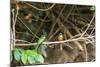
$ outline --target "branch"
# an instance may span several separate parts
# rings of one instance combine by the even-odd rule
[[[45,9],[41,9],[28,3],[25,3],[28,5],[32,7],[37,10],[42,11],[47,11],[53,8],[56,4],[55,3],[50,6],[49,8]]]
[[[90,37],[86,37],[82,38],[84,37],[79,38],[81,37],[78,38],[66,40],[60,41],[48,42],[43,42],[43,44],[49,44],[47,45],[52,44],[57,44],[69,42],[80,41],[85,40],[90,38],[94,38],[96,36],[90,36],[92,37],[88,36]],[[28,46],[37,45],[37,43],[32,43],[28,44],[16,44],[16,46]]]
[[[89,28],[95,17],[96,16],[93,16],[89,24],[86,29],[82,34],[80,37],[84,36],[87,31]]]
[[[30,28],[24,23],[22,19],[18,17],[18,18],[23,25],[33,34],[36,38],[40,38],[35,34],[34,34]]]

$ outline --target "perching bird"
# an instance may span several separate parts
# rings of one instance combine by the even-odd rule
[[[63,34],[61,33],[59,33],[58,38],[59,41],[62,41],[64,38]]]
[[[65,40],[64,39],[63,33],[59,33],[58,38],[59,41]],[[63,50],[63,44],[61,42],[60,46],[60,50]]]

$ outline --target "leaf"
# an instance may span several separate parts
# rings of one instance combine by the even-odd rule
[[[35,59],[36,63],[43,63],[44,61],[44,59],[42,55],[39,54],[38,53],[36,57],[35,55]]]
[[[35,63],[34,56],[28,56],[28,63],[30,64],[34,64]]]
[[[35,55],[38,54],[33,50],[26,50],[27,55],[32,55],[30,56]]]
[[[95,11],[95,6],[93,6],[91,7],[90,8],[91,11]]]
[[[21,57],[21,53],[19,49],[15,48],[14,53],[14,57],[17,62],[19,62]]]
[[[21,59],[21,60],[23,63],[24,64],[28,63],[27,62],[27,54],[25,50],[22,54]]]
[[[34,60],[37,55],[37,52],[33,50],[29,50],[25,51],[27,52],[28,59],[28,63],[31,64],[33,64],[37,62]]]

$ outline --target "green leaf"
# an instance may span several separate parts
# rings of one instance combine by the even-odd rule
[[[14,51],[14,57],[17,62],[19,62],[21,57],[21,53],[19,49],[15,48]]]
[[[22,54],[21,59],[21,60],[23,63],[24,64],[28,63],[27,62],[27,54],[25,50]]]
[[[33,50],[26,50],[27,55],[36,55],[37,53]]]
[[[32,64],[36,63],[34,59],[37,55],[37,52],[33,50],[26,50],[26,51],[28,58],[28,63],[31,64]]]
[[[90,8],[91,11],[95,11],[95,6],[93,6],[91,7]]]
[[[28,56],[28,63],[30,64],[34,64],[35,63],[34,56]]]
[[[44,61],[44,59],[42,55],[38,54],[35,56],[35,59],[36,63],[43,63]]]

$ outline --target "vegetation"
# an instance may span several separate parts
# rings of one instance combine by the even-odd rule
[[[11,65],[17,66],[24,65],[28,65],[45,64],[49,64],[66,63],[79,62],[83,62],[94,61],[95,59],[95,6],[79,5],[61,4],[49,3],[31,2],[27,2],[11,0]]]

